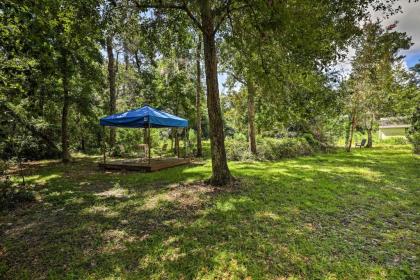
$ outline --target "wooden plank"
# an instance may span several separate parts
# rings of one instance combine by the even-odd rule
[[[120,170],[135,171],[150,172],[151,170],[150,166],[143,166],[137,165],[139,166],[133,165],[121,164],[103,163],[99,163],[99,167],[102,168],[109,170]]]
[[[187,159],[183,159],[181,160],[172,161],[168,162],[154,163],[151,164],[151,171],[156,171],[164,169],[181,165],[189,164],[191,160]]]
[[[134,163],[136,162],[131,163],[127,162],[121,163],[99,163],[99,167],[109,170],[117,170],[138,171],[147,172],[158,171],[164,169],[181,165],[189,164],[191,159],[171,159],[169,160],[153,160],[150,164],[144,163]]]

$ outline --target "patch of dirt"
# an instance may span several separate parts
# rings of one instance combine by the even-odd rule
[[[183,183],[169,185],[166,192],[161,194],[153,195],[150,199],[146,200],[145,204],[143,206],[143,210],[150,210],[158,207],[159,203],[166,202],[176,203],[182,208],[195,208],[200,206],[209,196],[216,195],[220,193],[229,192],[235,192],[239,190],[240,182],[236,181],[234,184],[223,187],[217,187],[209,185],[203,182],[197,182],[185,184]]]

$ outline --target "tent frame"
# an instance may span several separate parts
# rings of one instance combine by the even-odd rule
[[[151,129],[150,124],[149,122],[149,126],[144,128],[144,133],[146,133],[147,137],[147,152],[148,162],[150,165],[152,159],[151,154]],[[103,163],[106,164],[106,158],[107,160],[106,151],[106,133],[105,126],[103,126],[102,148],[103,156]],[[184,134],[184,147],[185,153],[183,159],[187,158],[188,152],[188,145],[187,134],[188,128],[186,127],[184,128],[183,129],[182,134]],[[179,152],[180,150],[178,146],[176,153],[177,158],[181,158]],[[178,127],[175,127],[176,131],[176,135],[178,135]]]
[[[143,108],[135,109],[123,113],[111,115],[101,119],[100,124],[103,128],[103,143],[102,147],[103,151],[103,161],[100,165],[106,168],[112,166],[116,168],[118,164],[111,163],[107,164],[106,132],[105,127],[106,126],[125,128],[144,128],[145,142],[147,142],[148,154],[143,156],[147,159],[147,165],[144,163],[139,163],[137,167],[143,166],[147,170],[152,171],[177,165],[181,163],[187,162],[188,148],[187,134],[188,130],[188,121],[177,116],[161,111],[155,109],[146,105]],[[176,129],[176,141],[178,144],[176,148],[176,154],[178,161],[167,159],[165,163],[156,161],[152,159],[151,152],[152,148],[151,137],[151,128],[169,128]],[[184,145],[185,151],[184,160],[180,160],[180,148],[178,134],[179,136],[178,129],[183,127],[184,139]],[[130,167],[130,171],[136,169],[134,164],[127,165],[128,164],[119,164],[122,166]]]

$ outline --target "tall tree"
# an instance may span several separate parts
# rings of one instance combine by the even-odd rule
[[[58,56],[57,63],[61,74],[63,93],[61,125],[62,151],[62,159],[64,163],[70,161],[69,144],[69,127],[68,125],[69,111],[71,104],[72,85],[72,81],[78,73],[86,71],[91,71],[91,67],[95,67],[95,60],[99,57],[98,52],[97,43],[99,32],[99,28],[98,24],[99,17],[97,8],[99,3],[93,0],[87,2],[82,5],[69,1],[63,0],[53,5],[50,14],[54,32],[50,34],[54,37],[56,43],[54,47],[56,48]]]
[[[359,104],[351,104],[352,125],[353,129],[356,124],[363,125],[367,132],[368,138],[366,147],[372,147],[373,143],[372,138],[373,125],[378,121],[379,117],[389,115],[391,106],[390,105],[392,94],[395,90],[397,83],[394,72],[398,63],[403,57],[398,54],[399,50],[404,49],[408,49],[411,45],[411,39],[404,33],[393,31],[397,24],[389,25],[385,31],[378,20],[377,22],[369,22],[364,25],[362,35],[355,43],[356,55],[352,63],[353,70],[350,77],[353,95],[355,98],[349,99],[349,102],[358,102]],[[347,150],[350,151],[351,137]],[[354,108],[358,108],[358,112],[354,112]],[[354,122],[357,117],[354,115],[358,115],[357,123]]]
[[[227,164],[226,152],[224,141],[224,135],[222,114],[220,104],[217,70],[217,52],[215,36],[226,15],[224,12],[230,3],[223,5],[221,9],[214,9],[209,0],[200,0],[197,6],[193,6],[199,11],[199,17],[195,16],[189,6],[183,1],[176,1],[169,3],[142,1],[134,1],[134,5],[141,10],[149,8],[168,10],[179,10],[184,11],[193,22],[195,27],[201,31],[203,40],[207,95],[207,106],[209,119],[211,152],[212,164],[212,176],[209,180],[211,184],[218,185],[224,185],[233,180]]]
[[[211,182],[216,185],[223,185],[227,183],[231,180],[231,175],[227,163],[224,141],[224,135],[222,114],[220,104],[217,70],[217,56],[215,39],[215,35],[217,31],[217,26],[214,25],[216,14],[212,9],[208,0],[200,0],[200,6],[201,26],[203,34],[204,52],[205,66],[207,89],[207,98],[210,132],[210,136],[212,163],[212,169],[213,173]]]
[[[217,71],[217,54],[216,35],[222,26],[226,26],[226,18],[229,23],[245,16],[249,26],[254,29],[255,48],[262,57],[263,65],[261,73],[272,73],[275,79],[282,79],[281,75],[285,71],[277,71],[277,65],[280,57],[289,57],[297,61],[302,57],[306,58],[298,66],[310,63],[314,71],[327,65],[338,56],[340,50],[344,48],[349,39],[358,31],[358,23],[369,13],[367,7],[372,6],[376,10],[389,10],[394,1],[389,1],[385,4],[375,0],[363,0],[351,1],[345,0],[334,2],[325,1],[317,4],[315,11],[313,1],[305,0],[299,1],[299,5],[292,4],[287,1],[265,1],[261,0],[249,1],[213,1],[205,0],[186,2],[188,1],[152,1],[132,0],[138,10],[143,12],[147,9],[157,9],[168,14],[172,12],[179,17],[178,11],[182,11],[191,19],[194,26],[200,30],[203,36],[207,94],[207,106],[209,118],[212,165],[212,177],[209,182],[219,185],[228,183],[232,178],[227,164],[224,137],[222,115],[220,105]],[[220,38],[226,37],[232,30],[227,26]],[[289,49],[288,46],[292,39],[296,40]],[[285,29],[289,32],[280,32]],[[197,17],[194,13],[198,13]]]
[[[248,78],[247,81],[247,109],[248,117],[248,135],[249,149],[252,154],[256,155],[257,153],[256,141],[255,120],[255,87],[252,78]]]
[[[202,44],[201,37],[199,36],[197,44],[196,53],[196,108],[196,120],[197,142],[197,147],[196,156],[198,157],[202,157],[202,138],[201,117],[202,119],[201,110],[201,94],[202,90],[201,81],[201,54]]]
[[[67,164],[70,160],[69,144],[68,124],[70,101],[70,92],[69,84],[72,74],[69,70],[70,65],[69,64],[69,57],[68,50],[63,46],[65,48],[59,48],[60,57],[59,62],[60,68],[60,72],[62,76],[63,97],[61,121],[61,132],[62,154],[62,161]]]
[[[116,71],[114,54],[113,41],[113,35],[108,35],[106,39],[106,45],[108,60],[108,74],[109,96],[109,114],[111,115],[116,113]],[[116,138],[116,132],[115,128],[110,128],[110,134],[109,143],[111,148],[113,148],[115,144]]]

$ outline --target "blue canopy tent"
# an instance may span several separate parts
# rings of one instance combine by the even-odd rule
[[[100,125],[105,126],[119,127],[132,128],[168,128],[172,127],[187,128],[188,126],[188,120],[179,117],[162,111],[157,110],[149,106],[145,106],[140,108],[131,110],[126,112],[112,115],[105,117],[100,119]]]
[[[188,128],[188,120],[179,117],[168,113],[163,111],[158,110],[146,105],[140,108],[121,113],[111,115],[100,119],[100,125],[104,127],[107,126],[113,127],[130,128],[145,128],[148,136],[148,150],[149,164],[150,162],[151,155],[150,148],[150,128]],[[106,160],[105,152],[104,148],[104,164]]]

